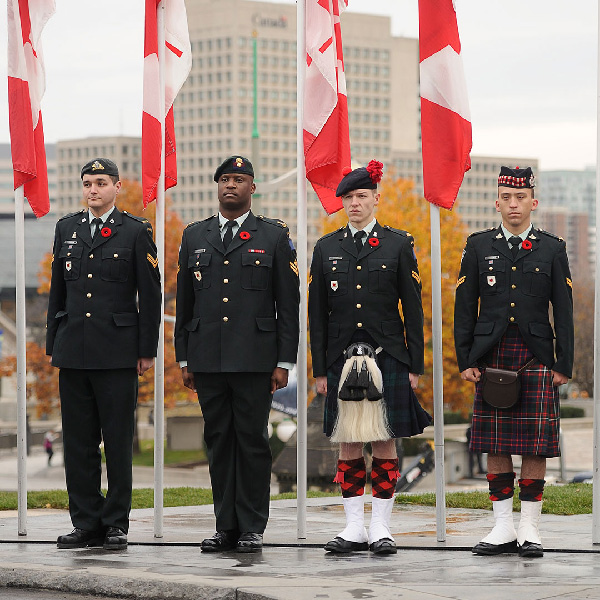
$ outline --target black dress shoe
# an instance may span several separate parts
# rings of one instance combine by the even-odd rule
[[[228,531],[218,531],[210,538],[204,539],[201,543],[201,552],[214,552],[227,551],[236,548],[238,537],[236,533]]]
[[[325,551],[335,553],[343,553],[341,554],[349,553],[353,551],[363,551],[368,550],[369,547],[367,542],[358,542],[348,541],[338,536],[327,543],[324,547]]]
[[[518,550],[519,556],[524,557],[543,557],[543,548],[541,544],[534,543],[526,541],[522,544],[524,545],[519,545]]]
[[[505,553],[515,553],[517,550],[517,540],[501,544],[493,544],[482,542],[480,542],[473,547],[472,550],[473,553],[479,555],[497,555]]]
[[[259,533],[249,532],[245,533],[242,533],[237,543],[237,551],[240,552],[248,553],[261,551],[263,546],[263,535]]]
[[[120,529],[116,527],[108,527],[105,537],[103,547],[107,550],[118,550],[127,548],[128,543],[127,539],[127,535]]]
[[[383,538],[370,544],[369,549],[374,554],[396,554],[397,550],[395,542],[389,538]]]
[[[94,546],[102,546],[104,538],[104,532],[100,531],[89,531],[78,528],[74,528],[72,532],[68,534],[59,536],[57,539],[57,547],[60,549],[78,548]]]

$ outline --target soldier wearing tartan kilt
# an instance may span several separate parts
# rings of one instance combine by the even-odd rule
[[[539,206],[534,194],[535,179],[530,167],[525,169],[502,167],[499,177],[496,207],[502,218],[502,226],[473,234],[469,237],[463,255],[456,293],[454,334],[458,363],[462,378],[476,383],[470,451],[488,453],[488,481],[496,524],[491,533],[473,548],[475,554],[492,555],[518,551],[520,556],[535,557],[544,555],[538,529],[547,458],[559,456],[559,401],[558,386],[567,382],[572,373],[574,346],[572,284],[564,240],[531,226],[531,212]],[[482,375],[487,367],[515,371],[524,368],[518,402],[509,408],[497,408],[484,401],[482,393]],[[513,455],[522,455],[520,487],[521,518],[518,530],[514,528],[512,514],[514,488]],[[554,322],[552,327],[549,318],[549,304],[553,307]]]
[[[381,177],[382,164],[372,160],[368,166],[346,173],[337,190],[349,219],[348,225],[320,239],[314,249],[309,287],[309,314],[313,370],[318,393],[325,394],[324,432],[334,442],[340,443],[338,470],[334,481],[340,483],[346,517],[346,528],[325,546],[326,551],[340,553],[369,549],[376,554],[394,554],[396,548],[389,526],[396,483],[399,476],[395,438],[412,436],[422,432],[432,420],[419,404],[414,392],[423,369],[423,313],[421,301],[421,285],[412,236],[406,232],[381,226],[373,216],[379,199],[377,184]],[[368,535],[364,526],[364,490],[366,482],[366,467],[363,452],[365,442],[371,442],[373,457],[371,477],[373,495],[371,520]],[[373,384],[369,389],[358,384],[361,377]],[[398,302],[402,302],[404,323],[398,311]],[[361,389],[357,397],[350,398],[356,389]]]

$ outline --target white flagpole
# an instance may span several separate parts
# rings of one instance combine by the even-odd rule
[[[27,464],[26,397],[26,325],[25,302],[25,262],[24,239],[24,187],[20,186],[15,192],[15,247],[16,269],[16,307],[17,381],[17,433],[18,469],[18,536],[27,536]]]
[[[163,503],[164,465],[164,302],[165,252],[165,128],[165,76],[164,72],[165,58],[165,11],[164,0],[159,3],[157,10],[159,78],[159,100],[162,148],[161,157],[161,169],[158,183],[156,203],[156,240],[158,264],[162,272],[161,281],[161,319],[155,368],[154,419],[154,538],[163,538]]]
[[[432,335],[433,369],[434,417],[435,466],[436,488],[436,518],[437,540],[441,542],[446,540],[446,517],[445,496],[444,463],[443,378],[442,343],[442,306],[441,283],[441,246],[440,223],[440,208],[430,203],[431,255],[432,305]]]
[[[594,344],[594,411],[593,434],[593,497],[592,540],[593,544],[600,544],[600,367],[600,258],[596,252],[595,271],[595,279]],[[596,239],[598,239],[600,206],[600,63],[598,61],[597,102],[597,153],[596,176],[596,214],[595,219]],[[600,61],[600,10],[598,16],[598,60]]]
[[[307,266],[307,190],[305,172],[303,129],[304,84],[306,59],[305,8],[306,0],[297,0],[297,254],[300,283],[300,337],[297,366],[297,539],[306,539],[307,454],[307,299],[308,293]]]

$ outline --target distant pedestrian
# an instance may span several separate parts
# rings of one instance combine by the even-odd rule
[[[48,455],[48,466],[52,465],[51,464],[51,460],[54,454],[53,447],[53,443],[56,438],[55,434],[53,430],[50,430],[44,434],[44,441],[43,443],[45,451]]]

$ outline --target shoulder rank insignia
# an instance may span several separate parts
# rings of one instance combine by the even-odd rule
[[[415,272],[417,271],[412,271],[411,274],[414,279],[419,283],[421,283],[421,279],[419,273]]]
[[[158,258],[154,258],[150,253],[147,253],[147,259],[154,268],[156,268],[158,264]]]
[[[456,287],[457,288],[466,280],[466,276],[463,276],[459,278],[457,282]]]
[[[291,270],[297,275],[295,276],[299,276],[299,270],[297,260],[294,261],[289,263],[290,265]]]
[[[573,287],[572,282],[572,280],[571,279],[567,277],[566,280],[567,285],[572,288]]]
[[[308,279],[308,284],[309,286],[312,282],[312,278],[313,279],[312,273],[310,273]]]

